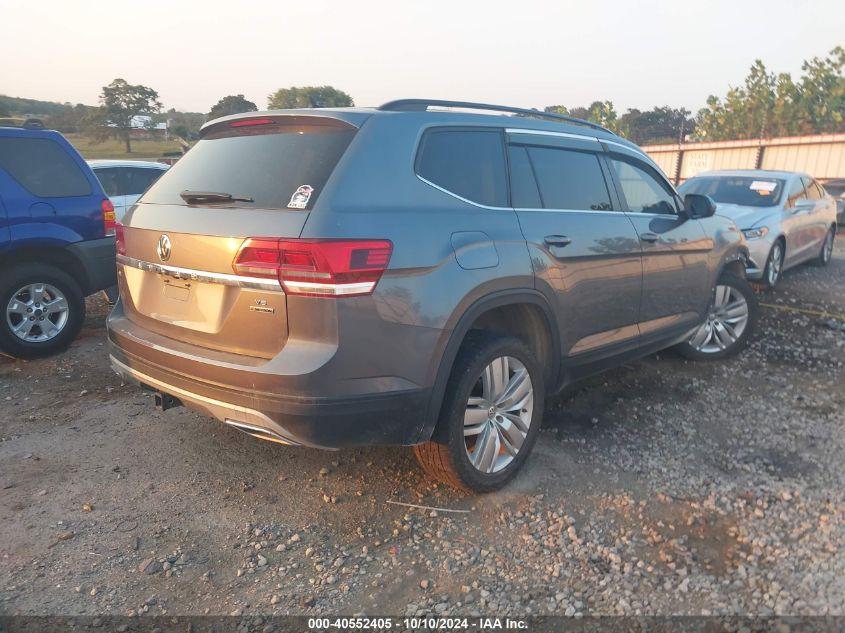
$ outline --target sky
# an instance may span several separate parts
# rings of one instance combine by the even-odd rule
[[[135,0],[0,0],[0,94],[64,102],[96,104],[102,87],[116,77],[157,89],[166,109],[205,112],[222,96],[241,93],[263,109],[270,93],[281,87],[329,84],[350,94],[357,105],[372,106],[397,98],[416,97],[478,101],[537,108],[557,104],[580,107],[598,99],[614,101],[617,111],[667,105],[698,111],[709,94],[724,95],[730,85],[740,84],[757,57],[771,70],[799,75],[803,59],[826,55],[835,45],[845,45],[845,1],[719,0],[542,1],[538,0],[410,0],[300,1]]]

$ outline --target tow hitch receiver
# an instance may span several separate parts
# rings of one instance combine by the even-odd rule
[[[168,394],[156,391],[154,395],[155,399],[155,407],[161,411],[165,411],[172,408],[182,406],[182,402],[178,399]]]

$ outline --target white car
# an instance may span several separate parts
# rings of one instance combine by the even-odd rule
[[[718,204],[716,213],[734,220],[745,236],[750,257],[746,273],[749,279],[761,282],[770,288],[775,288],[784,271],[797,265],[811,260],[825,266],[831,259],[836,231],[836,202],[811,176],[801,173],[760,170],[724,170],[703,173],[685,182],[678,190],[681,195],[695,193],[709,196]]]
[[[88,163],[101,183],[106,193],[109,197],[114,207],[117,221],[121,221],[125,213],[138,199],[170,166],[156,162],[128,160],[92,160]]]

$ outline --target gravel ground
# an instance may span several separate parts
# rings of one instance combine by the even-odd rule
[[[0,614],[476,614],[845,614],[845,250],[841,239],[829,269],[803,267],[787,274],[779,290],[761,295],[761,314],[759,333],[744,355],[728,362],[696,364],[667,352],[628,365],[579,385],[547,406],[545,427],[525,471],[502,492],[473,498],[425,480],[406,449],[375,448],[331,453],[266,444],[186,410],[154,411],[150,397],[121,382],[107,367],[103,327],[107,307],[93,297],[84,334],[66,354],[37,362],[0,361]],[[421,504],[465,512],[418,510],[391,502]],[[796,310],[832,312],[837,319]]]

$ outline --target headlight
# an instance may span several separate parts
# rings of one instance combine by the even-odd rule
[[[756,239],[764,237],[768,232],[768,227],[760,227],[758,228],[741,230],[746,239]]]

